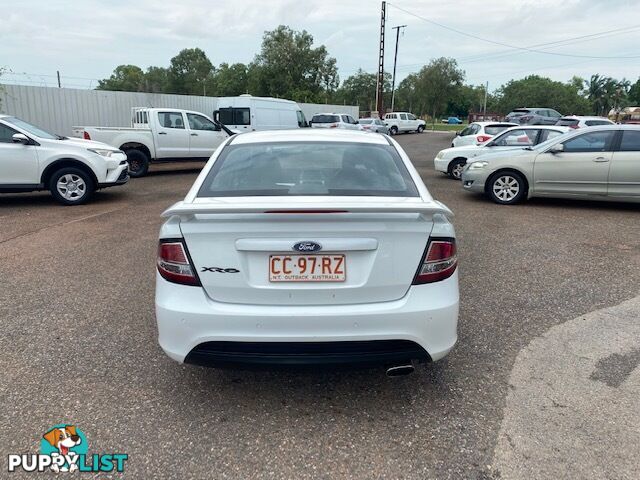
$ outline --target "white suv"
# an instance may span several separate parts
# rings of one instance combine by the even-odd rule
[[[124,152],[103,143],[78,139],[72,139],[49,133],[15,117],[0,114],[0,193],[49,190],[56,200],[65,205],[75,205],[85,203],[96,189],[123,184],[128,181],[128,163]]]
[[[352,115],[335,113],[320,113],[313,116],[310,123],[312,128],[337,128],[355,130],[363,130],[363,128],[356,119],[351,116]]]
[[[426,126],[426,122],[407,112],[394,112],[385,114],[385,123],[389,129],[390,134],[393,135],[404,132],[404,133],[413,132],[422,133]]]

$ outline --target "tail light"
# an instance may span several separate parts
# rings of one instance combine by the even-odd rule
[[[337,128],[338,126],[338,124],[336,123],[332,123],[334,124],[329,125],[329,128]]]
[[[477,138],[477,143],[483,143],[487,141],[493,137],[489,135],[478,135]]]
[[[157,267],[160,274],[164,279],[173,283],[196,286],[200,286],[201,284],[188,255],[186,247],[182,240],[161,240],[158,247]]]
[[[435,282],[443,280],[451,276],[454,272],[457,266],[456,244],[454,239],[431,239],[426,252],[422,260],[413,282],[413,285],[417,285]]]
[[[83,138],[86,140],[91,140],[91,138],[88,132],[86,131],[84,131],[83,134]]]
[[[580,128],[578,124],[572,124],[574,125],[569,125],[569,128],[573,129],[577,129]]]

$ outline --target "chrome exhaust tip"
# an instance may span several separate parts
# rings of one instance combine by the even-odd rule
[[[386,375],[389,377],[405,376],[410,374],[414,372],[414,366],[411,364],[407,364],[405,365],[400,365],[388,368],[386,371]]]

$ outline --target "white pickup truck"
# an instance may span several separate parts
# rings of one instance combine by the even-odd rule
[[[166,108],[132,108],[132,127],[109,127],[87,126],[73,127],[73,136],[105,143],[116,147],[125,152],[129,163],[129,174],[133,177],[140,177],[146,175],[150,163],[156,161],[195,160],[208,160],[214,151],[232,132],[214,121],[209,117],[199,112]]]

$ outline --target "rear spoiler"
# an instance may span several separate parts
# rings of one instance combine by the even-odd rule
[[[177,202],[162,213],[162,217],[181,216],[192,216],[198,214],[258,214],[262,213],[285,214],[323,214],[346,213],[418,213],[428,215],[440,214],[450,218],[453,217],[453,212],[441,202],[433,200],[428,202],[384,202],[380,203],[362,202],[344,202],[320,205],[316,202],[297,202],[286,205],[280,202],[248,203],[193,203]]]

